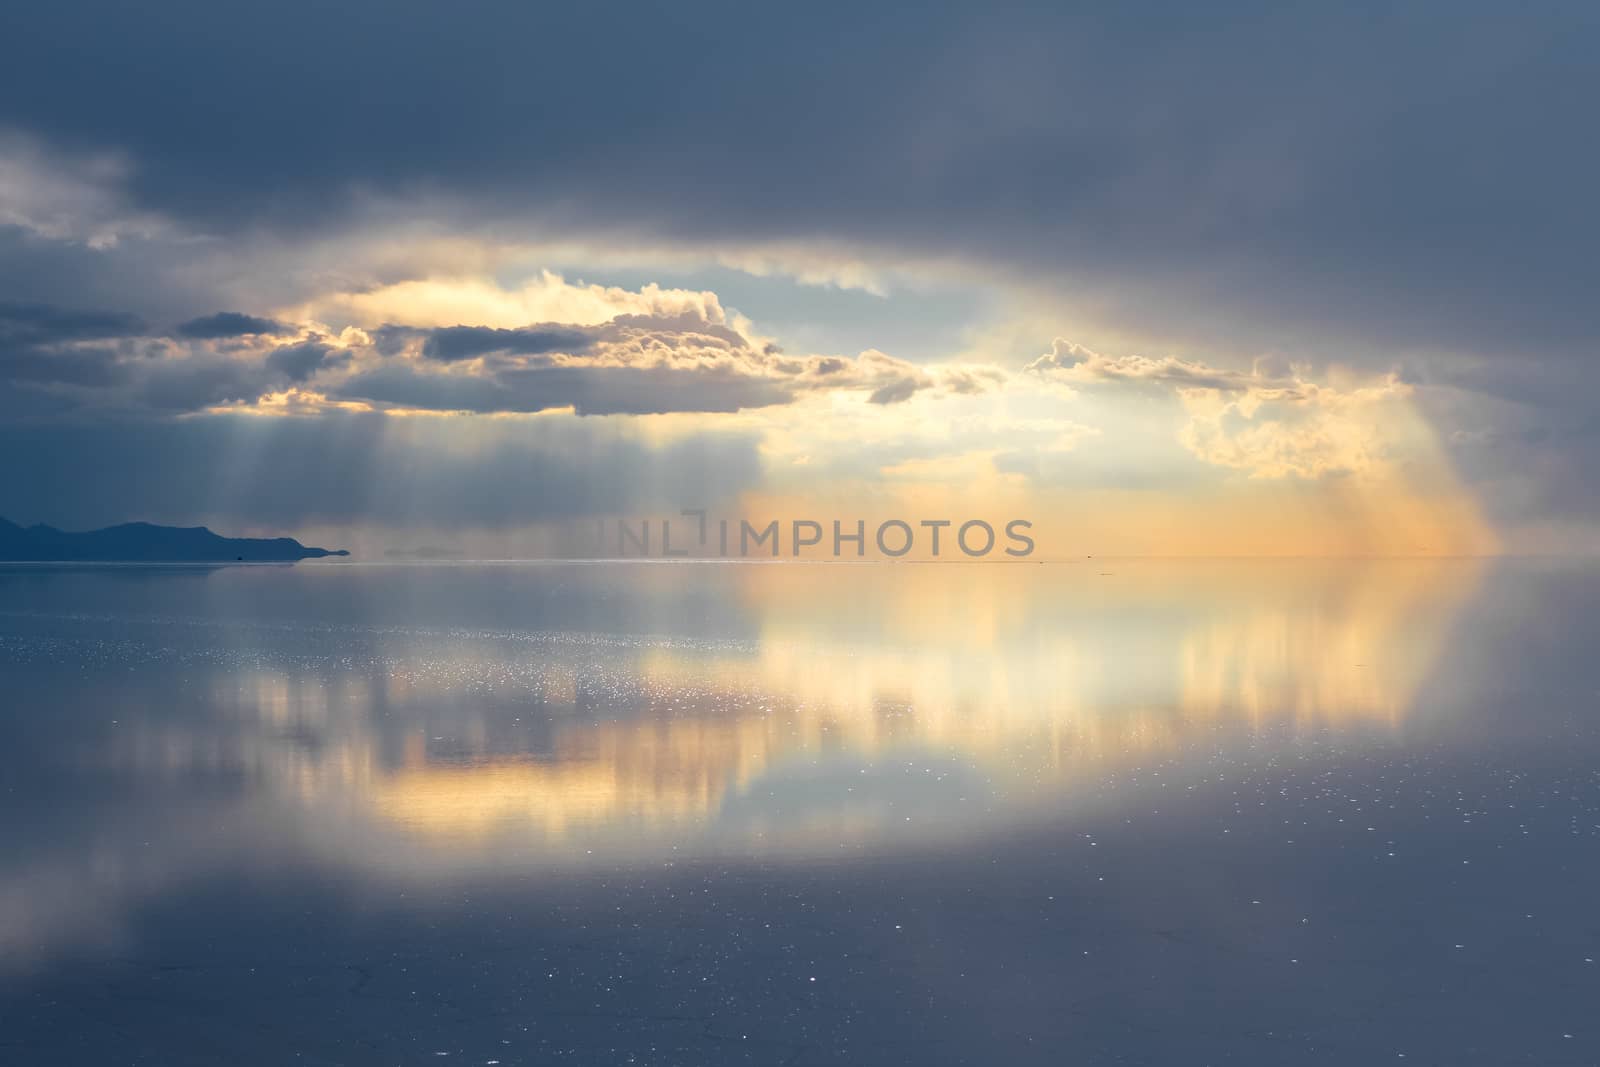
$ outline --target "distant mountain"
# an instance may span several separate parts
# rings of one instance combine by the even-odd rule
[[[134,522],[86,532],[66,532],[43,524],[23,528],[0,517],[0,561],[57,562],[178,562],[283,561],[348,555],[347,551],[304,546],[292,538],[227,538],[202,527],[179,528]]]

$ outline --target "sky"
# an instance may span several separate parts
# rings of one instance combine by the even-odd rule
[[[1600,11],[1590,4],[602,5],[355,3],[139,6],[69,2],[7,7],[0,33],[0,516],[72,529],[137,519],[350,547],[367,556],[426,548],[502,556],[574,551],[573,529],[696,508],[751,520],[1029,519],[1043,556],[1593,553],[1600,545],[1593,284],[1600,160],[1589,111],[1600,92]]]

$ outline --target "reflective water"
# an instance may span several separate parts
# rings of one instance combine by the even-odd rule
[[[1594,1063],[1600,1060],[1600,920],[1600,673],[1592,636],[1600,619],[1600,571],[1561,564],[1082,561],[1071,565],[529,565],[0,568],[0,1062],[13,1063],[283,1064],[518,1063]]]

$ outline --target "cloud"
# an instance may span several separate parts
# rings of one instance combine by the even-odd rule
[[[6,413],[13,417],[55,417],[78,411],[188,413],[223,404],[254,404],[265,396],[298,385],[350,355],[316,330],[291,327],[233,314],[221,314],[179,326],[169,338],[151,332],[137,315],[29,304],[0,304],[0,387],[28,388],[37,401]],[[269,334],[294,334],[283,342]],[[237,320],[246,320],[247,330],[240,332]]]
[[[262,398],[303,381],[309,372],[326,359],[323,347],[314,343],[273,347],[261,358],[194,350],[173,356],[149,355],[120,363],[128,389],[117,396],[84,398],[87,406],[104,410],[186,414],[226,405],[253,405]]]
[[[111,387],[127,380],[114,350],[77,344],[137,335],[145,328],[139,317],[120,313],[63,309],[46,305],[0,302],[0,383],[9,383],[14,387],[62,384],[93,389]],[[19,404],[19,411],[48,411],[51,405]]]
[[[293,384],[304,383],[320,370],[340,360],[349,358],[349,352],[337,353],[334,347],[320,340],[309,340],[297,344],[283,345],[273,348],[267,355],[264,362],[267,370],[286,379]]]
[[[997,366],[981,364],[949,364],[936,369],[935,373],[939,384],[949,392],[960,395],[976,395],[997,389],[1005,385],[1012,377],[1010,373]]]
[[[348,404],[516,412],[564,402],[586,411],[779,410],[817,396],[848,396],[891,418],[928,398],[1004,389],[1001,380],[914,363],[898,373],[854,355],[872,346],[934,358],[847,309],[826,327],[862,334],[820,342],[800,297],[778,321],[816,357],[775,353],[706,290],[728,269],[750,274],[888,294],[916,320],[929,278],[972,294],[973,318],[1019,307],[1045,324],[975,358],[1007,364],[1067,324],[1099,345],[1184,353],[1182,358],[1051,356],[1059,388],[1217,391],[1237,402],[1215,428],[1196,426],[1194,443],[1223,470],[1333,471],[1358,460],[1347,441],[1305,426],[1336,403],[1321,371],[1240,371],[1223,353],[1275,351],[1320,368],[1336,357],[1369,379],[1401,364],[1421,403],[1448,381],[1530,405],[1508,421],[1573,425],[1592,407],[1600,329],[1588,283],[1599,232],[1600,141],[1580,136],[1600,85],[1600,15],[1592,5],[1555,4],[1517,15],[1471,0],[1441,21],[1433,11],[1224,3],[1144,15],[1040,5],[994,13],[942,2],[920,8],[916,33],[839,8],[774,7],[731,20],[720,4],[659,5],[619,21],[585,5],[501,7],[474,20],[409,0],[377,22],[352,7],[318,9],[310,36],[280,11],[179,0],[160,20],[129,6],[90,0],[89,7],[29,4],[10,16],[0,91],[10,132],[0,136],[0,292],[41,305],[119,308],[161,325],[230,307],[292,327],[276,335],[149,336],[141,325],[103,336],[10,341],[0,357],[0,408],[14,418],[206,403],[318,402],[348,389]],[[1500,458],[1467,457],[1498,485],[1559,465],[1562,491],[1590,465],[1582,434],[1504,435]],[[381,329],[619,328],[629,314],[651,319],[649,350],[612,336],[481,349],[481,334],[440,335],[430,353]],[[665,321],[688,311],[745,337],[722,353]],[[369,343],[335,342],[350,357],[321,363],[272,350],[364,330]],[[712,25],[717,60],[684,73],[683,56],[704,54]],[[560,41],[529,63],[527,41]],[[522,282],[533,266],[567,269]],[[576,282],[580,271],[626,285]]]
[[[504,329],[481,327],[456,326],[432,330],[428,335],[422,351],[428,358],[445,361],[468,359],[492,353],[512,355],[534,355],[555,352],[582,353],[590,344],[590,337],[582,331],[557,326]]]
[[[0,379],[13,385],[22,384],[47,385],[58,384],[91,388],[101,388],[114,386],[127,381],[127,374],[113,353],[102,349],[74,350],[55,352],[23,347],[15,348],[0,349]]]
[[[318,322],[289,323],[230,311],[187,320],[166,336],[151,334],[135,316],[34,305],[4,305],[0,314],[0,379],[51,389],[66,409],[184,413],[220,408],[251,408],[291,393],[301,411],[326,403],[353,403],[387,409],[485,414],[571,409],[579,415],[715,414],[784,405],[812,392],[862,392],[877,406],[903,402],[920,389],[970,395],[993,386],[1004,373],[988,366],[925,368],[871,349],[855,357],[790,355],[725,313],[711,293],[687,301],[654,289],[643,295],[661,308],[654,314],[626,313],[596,324],[539,323],[512,328],[475,325],[347,327],[337,332]]]
[[[714,304],[707,319],[690,310],[671,316],[623,315],[597,326],[542,325],[515,330],[456,327],[428,330],[388,327],[379,330],[388,359],[358,362],[356,374],[329,386],[329,397],[393,407],[480,413],[533,412],[570,407],[579,415],[723,413],[788,404],[810,391],[866,391],[878,405],[904,399],[935,380],[914,365],[873,350],[854,358],[831,356],[790,356],[726,324]]]
[[[317,34],[297,35],[271,13],[183,2],[172,26],[105,1],[69,11],[32,4],[7,23],[14,49],[0,72],[0,96],[33,148],[13,148],[12,215],[38,232],[112,237],[146,216],[230,241],[268,229],[285,241],[336,241],[343,226],[425,217],[451,232],[599,246],[699,249],[711,260],[846,282],[904,262],[964,263],[1108,306],[1124,319],[1208,331],[1221,344],[1245,331],[1504,349],[1507,343],[1571,356],[1599,337],[1583,280],[1600,225],[1588,196],[1600,175],[1600,148],[1579,135],[1600,76],[1592,61],[1600,20],[1586,5],[1547,5],[1509,20],[1497,6],[1468,1],[1443,25],[1427,10],[1402,11],[1377,21],[1359,7],[1281,8],[1222,2],[1207,20],[1171,8],[1143,18],[1040,6],[993,15],[959,4],[926,4],[914,35],[895,22],[795,7],[730,21],[721,5],[695,3],[632,13],[624,26],[596,10],[499,7],[466,30],[452,13],[407,1],[378,26],[357,9],[316,11]],[[716,25],[718,62],[685,79],[679,58],[706,48],[705,26]],[[825,249],[818,265],[783,266],[795,249]],[[527,40],[561,41],[530,64]],[[384,93],[342,93],[349,81],[385,85]],[[431,76],[397,81],[395,69],[426,69]],[[518,321],[579,321],[538,313]]]
[[[528,280],[509,286],[473,275],[408,277],[352,287],[326,287],[307,301],[282,310],[282,316],[299,321],[319,321],[370,328],[391,325],[425,328],[453,327],[464,323],[500,329],[524,329],[531,323],[597,325],[628,314],[667,318],[689,315],[705,322],[720,321],[726,316],[715,292],[670,288],[651,283],[637,289],[572,282],[554,271],[542,270]],[[375,267],[384,273],[438,270],[429,256],[449,258],[450,251],[424,245],[420,259],[402,257],[396,262],[381,262]]]
[[[293,328],[272,320],[236,312],[219,312],[184,322],[176,328],[175,335],[182,338],[209,340],[257,335],[273,335],[293,332]]]
[[[919,380],[913,376],[903,376],[895,379],[873,390],[868,399],[869,403],[880,405],[887,405],[899,403],[909,400],[919,387]]]
[[[1228,370],[1174,357],[1108,356],[1058,337],[1049,352],[1029,363],[1024,372],[1043,379],[1106,387],[1153,387],[1176,395],[1186,416],[1176,438],[1192,455],[1211,465],[1245,472],[1254,479],[1316,479],[1334,475],[1369,475],[1389,468],[1400,452],[1391,424],[1410,427],[1410,420],[1396,417],[1392,402],[1410,398],[1413,389],[1394,372],[1360,384],[1337,385],[1309,380],[1301,368],[1282,374]]]
[[[1136,355],[1108,357],[1068,340],[1056,338],[1052,350],[1026,365],[1025,371],[1073,382],[1148,382],[1185,387],[1233,390],[1250,388],[1253,380],[1251,375],[1209,367],[1203,364],[1170,357],[1157,359]]]
[[[97,250],[113,248],[125,237],[153,237],[168,231],[169,225],[160,215],[133,207],[125,187],[131,168],[123,156],[114,152],[75,155],[54,150],[35,137],[16,129],[0,129],[0,227],[13,226],[32,236],[47,240],[80,243]]]
[[[640,415],[674,413],[727,413],[791,402],[794,394],[782,381],[714,366],[697,368],[602,366],[575,364],[525,365],[469,375],[429,373],[415,364],[388,364],[357,375],[331,389],[330,395],[340,400],[356,400],[405,409],[475,413],[529,413],[570,407],[577,415]]]
[[[8,347],[42,345],[60,342],[104,339],[140,334],[144,329],[144,324],[138,316],[126,313],[62,308],[49,305],[0,301],[0,346]]]
[[[1371,475],[1390,472],[1398,455],[1389,403],[1410,393],[1408,387],[1392,377],[1378,385],[1343,391],[1322,387],[1303,390],[1246,390],[1231,396],[1212,390],[1185,390],[1181,395],[1190,418],[1179,434],[1179,441],[1205,463],[1246,472],[1254,479],[1317,478],[1333,475]]]

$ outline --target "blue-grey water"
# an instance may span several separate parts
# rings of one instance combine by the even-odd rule
[[[11,1064],[1341,1064],[1596,1064],[1600,1052],[1600,568],[1540,563],[1175,563],[1099,559],[1054,565],[487,565],[0,568],[0,1063]]]

